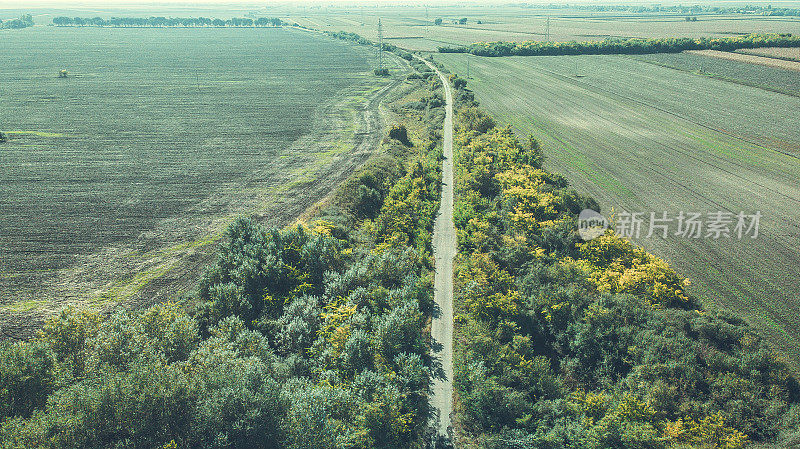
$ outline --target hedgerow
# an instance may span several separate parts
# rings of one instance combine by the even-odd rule
[[[534,41],[518,42],[479,42],[460,47],[438,47],[440,53],[469,53],[480,56],[541,56],[546,55],[617,54],[673,53],[688,50],[711,50],[730,51],[747,48],[772,47],[800,47],[800,37],[789,34],[749,34],[751,35],[720,38],[609,38],[601,41],[567,42]]]

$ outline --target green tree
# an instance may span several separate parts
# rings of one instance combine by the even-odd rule
[[[55,355],[49,346],[40,340],[29,343],[18,343],[4,342],[0,343],[0,419],[13,416],[29,417],[35,409],[43,407],[49,394],[54,390],[56,377],[56,360]]]

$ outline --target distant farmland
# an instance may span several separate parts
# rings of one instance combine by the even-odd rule
[[[482,6],[382,6],[371,8],[338,7],[334,5],[323,8],[303,8],[299,11],[288,8],[280,13],[284,20],[323,30],[355,32],[369,39],[377,40],[377,21],[380,16],[384,27],[384,35],[392,44],[412,50],[435,51],[437,47],[466,45],[476,42],[511,41],[544,41],[548,39],[559,42],[600,40],[611,38],[728,37],[756,32],[800,34],[800,18],[733,14],[700,14],[695,22],[686,21],[686,15],[677,13],[637,13],[621,11],[592,11],[569,9],[555,9],[492,5]],[[462,18],[468,19],[462,26],[452,23]],[[433,25],[436,18],[443,19],[442,25]]]
[[[371,75],[373,53],[369,49],[295,30],[265,29],[68,29],[40,27],[6,36],[0,41],[3,62],[0,66],[0,129],[10,136],[9,142],[0,144],[0,308],[0,314],[52,309],[76,301],[100,304],[138,298],[143,288],[153,288],[148,294],[172,296],[174,285],[154,282],[166,277],[189,289],[192,277],[184,272],[200,269],[220,231],[234,216],[256,214],[267,224],[282,225],[326,194],[371,149],[378,119],[375,99],[391,82]],[[56,76],[61,69],[69,71],[67,79]]]
[[[470,85],[485,108],[496,115],[499,122],[512,124],[520,134],[532,133],[544,144],[547,167],[566,175],[578,191],[595,196],[606,213],[616,211],[669,213],[728,211],[763,212],[760,236],[754,240],[721,239],[641,238],[637,241],[653,252],[666,258],[693,281],[693,291],[711,302],[730,307],[751,321],[761,333],[793,356],[795,363],[800,357],[800,344],[795,337],[800,328],[796,290],[800,276],[800,229],[797,220],[800,203],[800,134],[796,121],[800,98],[656,65],[623,56],[512,57],[491,59],[462,55],[434,55],[452,71],[464,76],[470,59]],[[708,58],[713,64],[731,62]],[[758,71],[771,68],[754,66]]]

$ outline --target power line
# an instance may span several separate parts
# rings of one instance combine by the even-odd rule
[[[548,16],[546,20],[546,31],[545,35],[546,41],[550,42],[550,17]]]
[[[378,22],[378,39],[379,43],[378,58],[378,70],[382,69],[383,49],[383,32],[381,20],[379,17]]]

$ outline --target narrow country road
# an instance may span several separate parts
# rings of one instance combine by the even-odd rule
[[[446,113],[443,132],[443,149],[442,186],[440,208],[434,225],[433,246],[435,265],[434,297],[436,309],[433,315],[431,330],[432,340],[432,357],[441,364],[441,369],[433,379],[431,405],[435,412],[433,425],[437,432],[439,441],[448,441],[450,436],[453,388],[452,349],[453,323],[453,260],[456,254],[457,244],[453,219],[454,185],[453,148],[453,100],[450,86],[446,77],[430,62],[423,60],[438,75],[444,86],[446,103]]]

